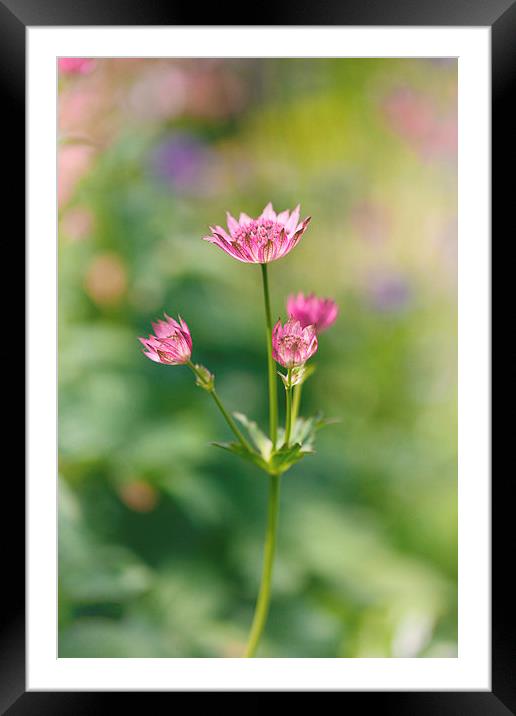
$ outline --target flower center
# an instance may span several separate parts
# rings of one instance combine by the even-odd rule
[[[238,244],[242,244],[263,246],[268,242],[274,242],[278,241],[284,226],[276,222],[269,220],[262,220],[258,221],[254,220],[240,227],[234,234],[234,241]]]
[[[283,348],[290,352],[299,351],[304,345],[304,341],[299,337],[288,335],[281,338],[280,342]]]

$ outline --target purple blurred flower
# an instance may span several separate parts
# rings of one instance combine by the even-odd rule
[[[399,274],[389,273],[385,273],[370,277],[367,288],[367,294],[371,305],[375,310],[386,313],[394,313],[403,310],[407,305],[411,297],[411,290],[405,278]]]
[[[159,179],[172,186],[176,192],[186,194],[204,194],[208,188],[207,180],[213,165],[213,153],[199,138],[187,133],[177,133],[167,138],[154,149],[151,156],[151,171]]]

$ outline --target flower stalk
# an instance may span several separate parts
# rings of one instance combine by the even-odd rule
[[[272,325],[270,301],[267,268],[267,264],[261,264],[266,324],[267,346],[268,377],[269,393],[269,418],[270,436],[273,450],[276,448],[278,415],[276,371],[272,353]]]
[[[291,382],[292,380],[292,368],[288,368],[287,375],[287,382],[285,386],[286,396],[286,408],[285,431],[285,435],[284,442],[286,447],[289,447],[293,418],[292,401],[292,397],[293,387]]]
[[[261,583],[250,633],[244,657],[249,658],[254,657],[268,616],[270,601],[273,568],[276,546],[280,496],[280,475],[269,475],[268,515],[264,551]]]
[[[302,383],[294,386],[293,392],[292,407],[292,423],[294,426],[299,415],[299,410],[301,402],[302,390]]]
[[[213,377],[204,367],[195,365],[190,359],[186,364],[193,372],[196,377],[198,385],[206,390],[210,394],[226,421],[231,430],[244,448],[250,452],[254,451],[239,429],[232,417],[226,410],[215,389]],[[207,379],[207,373],[210,377]]]

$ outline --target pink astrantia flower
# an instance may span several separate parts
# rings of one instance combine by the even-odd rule
[[[265,264],[283,257],[295,247],[309,224],[311,217],[307,217],[299,224],[299,204],[291,214],[288,210],[276,214],[270,202],[257,219],[253,219],[246,214],[241,213],[238,222],[228,211],[227,216],[228,233],[220,226],[210,227],[212,235],[203,238],[218,246],[229,255],[242,262]]]
[[[317,333],[324,331],[334,323],[338,314],[338,306],[333,300],[320,298],[313,293],[306,296],[300,292],[298,294],[289,296],[287,303],[287,310],[289,317],[298,320],[303,328],[310,325],[314,326]]]
[[[145,346],[144,354],[153,361],[167,365],[179,365],[187,363],[191,358],[192,342],[190,332],[186,323],[179,316],[179,323],[165,313],[165,320],[159,320],[155,323],[152,323],[155,335],[150,335],[149,338],[139,338],[140,342]]]
[[[87,74],[92,70],[95,64],[95,60],[88,58],[59,58],[58,63],[59,71],[65,74]]]
[[[280,320],[273,328],[272,339],[272,350],[274,360],[286,368],[291,368],[303,365],[317,350],[318,344],[315,328],[312,324],[303,328],[300,322],[294,319],[289,319],[283,327]]]

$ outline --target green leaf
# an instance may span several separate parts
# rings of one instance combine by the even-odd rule
[[[312,451],[304,448],[298,444],[293,444],[288,447],[284,446],[271,455],[269,461],[265,461],[259,454],[246,451],[239,442],[222,443],[214,441],[213,445],[239,456],[252,463],[269,474],[282,474]]]
[[[277,374],[281,379],[283,383],[285,388],[288,389],[289,387],[289,385],[288,376],[287,376],[280,371],[277,371]]]
[[[315,372],[315,365],[309,365],[303,364],[303,365],[294,367],[290,371],[290,379],[288,372],[286,376],[281,371],[277,371],[286,389],[290,388],[297,385],[301,385]]]
[[[321,413],[319,413],[314,416],[307,418],[298,417],[292,429],[292,441],[299,443],[305,448],[312,449],[315,441],[315,437],[318,430],[327,425],[338,422],[338,419],[325,419]]]
[[[233,415],[246,429],[252,441],[262,457],[263,457],[264,461],[268,462],[270,458],[272,450],[272,442],[262,431],[258,426],[257,423],[249,419],[245,414],[238,412],[234,412]]]
[[[295,443],[288,446],[283,446],[274,453],[270,461],[269,468],[271,471],[277,474],[282,474],[299,461],[312,452],[312,450],[303,448],[299,443]]]
[[[315,364],[306,364],[292,369],[291,382],[291,386],[297,385],[301,385],[315,372],[316,368]]]
[[[223,443],[219,442],[213,442],[212,445],[232,453],[254,464],[266,472],[270,472],[270,467],[267,461],[264,460],[258,453],[250,452],[244,449],[240,443],[236,442]]]
[[[260,429],[255,422],[250,420],[243,413],[234,413],[235,418],[246,428],[253,443],[259,452],[249,452],[238,442],[220,443],[216,441],[213,445],[239,456],[252,463],[269,474],[281,475],[306,456],[314,453],[313,445],[317,430],[325,425],[335,421],[325,420],[321,413],[309,418],[298,418],[293,428],[292,435],[292,443],[287,447],[283,445],[273,452],[271,441]],[[284,438],[284,432],[281,428],[278,432],[278,443],[280,446]]]

